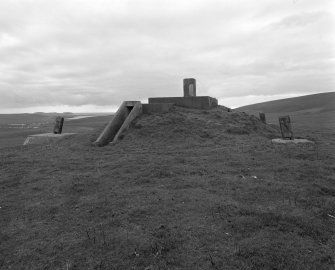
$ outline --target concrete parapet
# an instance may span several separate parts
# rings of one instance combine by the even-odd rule
[[[144,114],[157,113],[166,113],[170,111],[174,105],[173,103],[153,103],[151,104],[142,104],[142,110]]]
[[[111,121],[107,125],[96,141],[95,140],[94,145],[100,146],[104,146],[110,142],[118,140],[118,139],[122,132],[126,131],[129,127],[132,121],[138,116],[142,113],[142,105],[140,101],[124,101],[121,105]]]
[[[75,135],[75,133],[65,133],[61,134],[47,133],[43,133],[45,134],[41,134],[29,135],[24,142],[23,145],[38,144],[49,144],[69,136]]]
[[[176,105],[189,108],[204,109],[209,109],[217,106],[219,104],[218,103],[217,99],[207,96],[199,96],[195,97],[171,97],[153,98],[149,98],[149,104],[160,103],[172,103]]]

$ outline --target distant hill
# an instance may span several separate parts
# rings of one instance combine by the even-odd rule
[[[55,116],[51,114],[36,114],[25,113],[21,114],[0,114],[0,125],[15,124],[25,124],[38,123],[54,121]]]
[[[322,93],[291,98],[277,100],[266,102],[258,103],[237,108],[236,110],[249,112],[256,111],[261,111],[267,113],[272,113],[295,112],[324,112],[335,111],[335,92],[328,92],[326,93]]]

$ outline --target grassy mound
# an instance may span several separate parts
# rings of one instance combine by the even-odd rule
[[[167,114],[159,114],[143,115],[135,122],[130,130],[124,136],[128,143],[139,140],[164,142],[175,143],[184,143],[187,141],[200,142],[206,140],[220,141],[232,135],[249,135],[262,136],[268,138],[273,138],[278,136],[279,132],[276,127],[264,124],[258,118],[239,112],[228,112],[224,109],[219,107],[211,110],[194,110],[175,107],[174,111]]]
[[[101,148],[90,146],[103,127],[50,145],[36,145],[7,148],[0,152],[0,269],[25,269],[247,269],[334,269],[335,251],[335,219],[334,156],[335,142],[333,134],[320,134],[314,137],[315,144],[303,145],[273,145],[270,139],[279,135],[277,128],[262,123],[256,118],[242,113],[228,112],[219,108],[208,111],[177,108],[169,114],[142,115],[118,143]]]

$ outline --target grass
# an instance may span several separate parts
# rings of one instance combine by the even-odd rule
[[[245,106],[239,108],[239,110],[250,111],[248,110],[261,111],[268,113],[293,112],[301,112],[305,113],[334,111],[335,101],[335,92],[327,92],[325,93],[321,93],[302,96],[291,98],[282,99],[271,101],[254,104]]]
[[[20,114],[16,115],[14,114],[10,115],[0,114],[0,149],[3,148],[17,146],[22,145],[26,138],[30,135],[42,133],[52,133],[55,122],[55,117],[48,114],[40,116],[35,114]],[[110,116],[100,116],[96,117],[92,117],[83,119],[69,121],[65,120],[65,122],[62,133],[89,133],[103,125],[112,117]],[[36,126],[33,128],[14,128],[7,125],[14,123],[23,123],[29,126]],[[22,118],[20,121],[20,117]]]
[[[263,124],[255,118],[242,113],[230,113],[220,110],[204,111],[177,109],[169,114],[145,115],[139,118],[120,142],[100,149],[91,146],[99,131],[95,128],[51,145],[37,145],[3,148],[0,155],[0,269],[13,269],[264,269],[334,269],[335,251],[335,217],[334,156],[335,142],[332,131],[309,130],[307,126],[296,131],[303,135],[308,136],[316,143],[300,145],[273,145],[269,139],[280,135],[275,127]]]

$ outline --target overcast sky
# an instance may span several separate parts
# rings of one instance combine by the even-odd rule
[[[114,111],[123,100],[145,100],[149,97],[182,95],[182,78],[197,78],[197,95],[208,95],[218,98],[220,104],[233,107],[269,100],[335,90],[335,34],[335,0],[116,0],[0,0],[0,113],[47,111]]]

